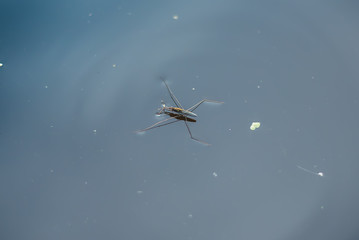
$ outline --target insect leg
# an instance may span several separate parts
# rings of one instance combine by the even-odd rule
[[[194,140],[206,145],[210,145],[210,144],[205,142],[193,137],[187,122],[187,120],[184,121],[186,126],[191,138]]]
[[[191,107],[186,110],[193,112],[197,107],[198,109],[199,105],[205,102],[219,103],[222,104],[225,102],[216,101],[207,99],[204,99],[200,101]]]
[[[167,84],[164,78],[162,76],[161,79],[164,83],[167,89],[170,94],[170,96],[174,102],[176,106],[183,109],[182,105],[180,103],[171,90]]]
[[[162,126],[163,125],[158,126],[158,125],[163,123],[169,120],[174,119],[175,119],[175,117],[172,117],[165,119],[158,122],[144,129],[138,130],[134,132],[142,132],[158,127]],[[170,124],[169,122],[168,124]],[[165,125],[167,125],[166,123]]]

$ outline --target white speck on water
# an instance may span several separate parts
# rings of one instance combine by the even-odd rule
[[[215,177],[218,177],[218,174],[215,172],[214,172],[211,174]]]
[[[171,17],[175,20],[178,20],[179,18],[179,16],[177,15],[173,15],[173,17]]]

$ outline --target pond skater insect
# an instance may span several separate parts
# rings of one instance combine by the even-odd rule
[[[194,122],[198,121],[193,118],[198,116],[193,111],[198,108],[201,104],[205,102],[220,103],[222,104],[223,102],[206,99],[200,101],[191,107],[187,109],[183,108],[180,102],[175,96],[167,84],[164,78],[161,78],[167,89],[169,93],[171,98],[176,106],[177,107],[171,107],[173,106],[168,107],[162,100],[161,103],[161,107],[157,113],[158,116],[164,114],[169,116],[169,118],[160,121],[144,129],[138,130],[135,132],[144,132],[154,128],[156,128],[171,124],[180,121],[184,121],[185,124],[191,138],[192,139],[206,145],[210,145],[205,142],[194,137],[193,136],[189,127],[188,122]]]

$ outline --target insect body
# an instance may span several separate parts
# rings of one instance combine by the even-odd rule
[[[205,102],[222,103],[224,102],[222,102],[205,99],[204,99],[200,101],[191,107],[187,109],[183,108],[182,106],[169,87],[166,82],[163,78],[161,78],[167,89],[176,107],[171,107],[173,106],[168,107],[162,102],[162,106],[157,113],[157,115],[161,115],[164,114],[169,116],[169,118],[160,121],[154,124],[147,128],[141,130],[135,131],[138,132],[142,132],[155,128],[160,127],[174,123],[180,121],[184,121],[184,122],[189,133],[191,138],[196,141],[197,141],[206,145],[210,145],[209,144],[205,142],[193,137],[187,122],[196,122],[195,117],[199,117],[193,111],[198,108],[201,104]]]
[[[165,107],[166,114],[167,113],[172,113],[181,115],[191,117],[197,117],[197,114],[196,114],[192,112],[181,108],[175,107]]]

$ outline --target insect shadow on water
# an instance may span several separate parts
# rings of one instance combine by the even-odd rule
[[[162,100],[161,103],[161,107],[157,113],[157,115],[165,115],[169,116],[169,118],[159,121],[152,125],[144,129],[139,130],[135,131],[138,133],[148,131],[148,130],[164,126],[180,121],[184,121],[186,127],[191,138],[196,141],[206,145],[210,145],[209,143],[205,142],[194,137],[193,136],[189,127],[188,122],[197,122],[194,118],[199,116],[193,112],[204,102],[218,103],[223,104],[223,102],[206,99],[204,99],[195,104],[191,107],[187,109],[183,108],[180,102],[175,96],[167,84],[164,78],[162,76],[161,79],[165,85],[169,93],[171,98],[176,106],[177,107],[171,107],[173,106],[168,107]]]

